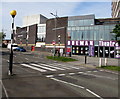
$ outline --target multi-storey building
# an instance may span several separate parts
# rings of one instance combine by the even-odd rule
[[[58,50],[64,53],[65,54],[70,54],[70,53],[74,55],[87,55],[91,56],[102,57],[119,58],[120,56],[120,55],[119,51],[116,50],[120,48],[119,47],[118,44],[115,39],[115,35],[111,33],[114,28],[116,24],[120,24],[120,18],[110,18],[96,19],[94,14],[90,15],[78,16],[58,17],[50,19],[47,19],[45,23],[39,24],[36,22],[38,24],[28,24],[25,26],[21,28],[17,28],[16,33],[16,43],[20,44],[29,45],[31,46],[32,45],[36,46],[36,49],[44,49],[49,51],[54,50]]]
[[[120,24],[120,18],[113,18],[99,19],[95,19],[95,15],[85,15],[83,16],[76,16],[63,18],[62,19],[61,21],[58,20],[62,18],[60,18],[57,18],[56,24],[58,24],[55,28],[55,19],[48,19],[46,25],[47,26],[46,29],[47,29],[46,34],[46,47],[49,47],[50,49],[50,46],[54,48],[54,45],[51,43],[54,39],[56,42],[55,48],[63,48],[65,52],[70,52],[75,55],[85,55],[101,57],[119,57],[119,53],[115,53],[117,52],[115,51],[118,47],[118,45],[116,41],[115,40],[115,36],[111,33],[116,24]],[[60,35],[60,42],[63,46],[64,47],[59,46],[59,40],[58,35]]]
[[[21,45],[23,46],[27,45],[25,46],[29,46],[28,48],[32,46],[41,47],[43,45],[45,45],[46,27],[46,22],[47,18],[40,14],[36,15],[28,16],[24,16],[23,21],[23,26],[21,27],[17,27],[15,34],[14,39],[16,43]]]
[[[120,0],[112,0],[112,4],[111,2],[112,8],[112,16],[113,18],[118,17],[120,17]]]

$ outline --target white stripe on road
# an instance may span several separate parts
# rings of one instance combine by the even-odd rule
[[[64,67],[62,65],[56,64],[51,64],[49,65],[53,65],[63,69],[70,69],[72,68]]]
[[[85,89],[85,87],[71,83],[61,80],[54,78],[49,78],[51,79],[65,84],[69,84],[69,85],[83,89],[84,89],[93,95],[101,99],[104,99],[98,95],[90,90],[89,89]]]
[[[60,82],[71,85],[77,87],[84,89],[84,87],[77,85],[75,85],[75,84],[64,81],[54,78],[50,78],[50,79]]]
[[[53,77],[53,75],[49,75],[45,77],[51,78],[49,77]]]
[[[8,93],[7,92],[4,85],[3,84],[2,80],[0,80],[2,86],[5,93],[7,99],[10,99],[8,97]]]
[[[95,70],[95,71],[92,72],[99,72]]]
[[[114,79],[110,77],[102,76],[97,75],[93,74],[89,74],[84,72],[77,72],[80,74],[88,75],[101,78],[105,78],[113,80],[116,80],[118,78],[114,78]]]
[[[80,74],[84,72],[78,72]]]
[[[64,69],[52,66],[45,64],[39,64],[42,65],[49,67],[60,70],[66,70]]]
[[[107,72],[118,75],[118,73],[109,71],[107,70],[98,70],[101,71]]]
[[[101,99],[104,99],[98,95],[90,90],[88,89],[86,89],[86,90],[95,96]]]
[[[26,58],[24,59],[28,60],[30,59]]]
[[[91,71],[85,71],[88,72],[93,72]]]
[[[69,73],[69,75],[74,75],[76,73]]]
[[[47,71],[39,68],[38,68],[31,66],[27,64],[20,64],[26,67],[28,67],[35,70],[42,72],[46,72]]]
[[[71,66],[67,66],[62,64],[53,63],[59,65],[64,66],[69,69],[73,68],[76,69],[81,69],[76,67]]]
[[[58,74],[58,76],[65,76],[65,74]]]
[[[31,65],[39,67],[45,69],[52,71],[56,71],[56,69],[52,69],[47,67],[44,67],[40,65],[35,64],[31,64]]]

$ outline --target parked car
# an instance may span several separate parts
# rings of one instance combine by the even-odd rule
[[[13,45],[12,43],[12,49],[15,50],[18,46],[18,45],[14,43]],[[7,48],[10,50],[11,48],[11,44],[8,44]]]
[[[17,47],[15,50],[15,51],[26,52],[26,51],[27,50],[22,47]]]

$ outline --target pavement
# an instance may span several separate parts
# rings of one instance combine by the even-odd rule
[[[99,66],[99,62],[100,58],[98,57],[91,57],[87,56],[87,60],[85,65],[85,56],[79,55],[72,55],[71,58],[76,59],[79,61],[71,62],[67,62],[67,63],[78,66],[85,66],[95,68]],[[107,59],[107,65],[116,66],[120,66],[120,59],[108,58]],[[32,53],[39,55],[42,55],[44,57],[45,56],[49,56],[47,55],[51,56],[53,54],[49,52],[32,51]],[[105,66],[105,58],[101,58],[102,62],[102,66]],[[67,57],[69,57],[68,55]]]

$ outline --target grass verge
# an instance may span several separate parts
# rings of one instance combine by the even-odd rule
[[[68,58],[69,57],[64,57],[60,56],[62,57],[52,56],[47,56],[48,59],[52,59],[53,60],[66,62],[77,61],[76,59]]]
[[[102,67],[97,67],[99,68],[111,70],[118,71],[120,71],[120,66],[100,66]]]

